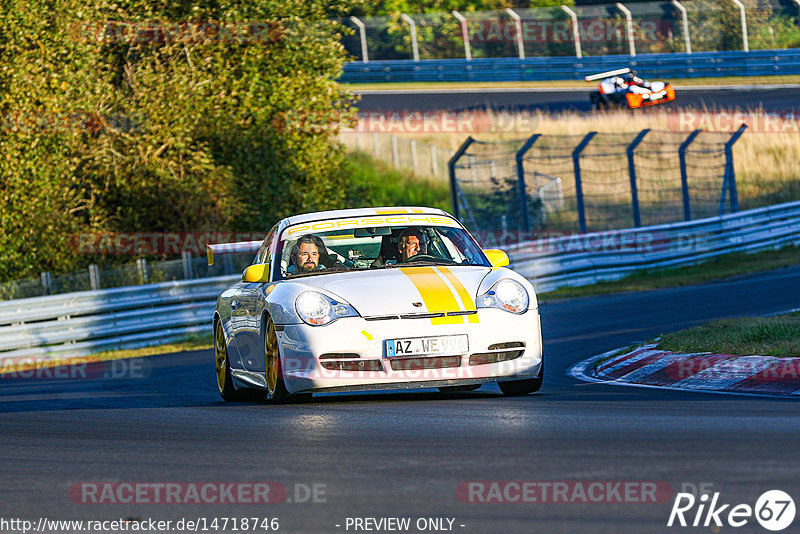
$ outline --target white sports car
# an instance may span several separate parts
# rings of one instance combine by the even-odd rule
[[[213,320],[217,385],[222,398],[227,401],[265,395],[275,403],[308,399],[313,392],[436,387],[444,391],[476,390],[482,383],[497,382],[504,394],[517,395],[538,391],[542,383],[543,364],[540,322],[535,290],[525,278],[506,267],[509,257],[501,250],[482,250],[465,228],[448,213],[434,208],[367,208],[312,213],[283,219],[268,232],[263,241],[209,245],[209,264],[216,254],[258,251],[252,264],[243,272],[242,279],[219,295]]]

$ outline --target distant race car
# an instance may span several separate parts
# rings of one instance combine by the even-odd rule
[[[590,98],[592,109],[596,110],[617,107],[625,107],[632,109],[666,103],[675,100],[675,90],[669,83],[658,81],[649,82],[638,77],[635,72],[628,68],[624,68],[584,77],[586,82],[590,82],[600,80],[598,91],[592,92]]]
[[[507,268],[508,256],[501,250],[482,250],[465,228],[449,214],[437,209],[412,207],[355,209],[313,213],[285,218],[268,231],[263,241],[208,245],[209,264],[217,254],[258,251],[252,263],[242,274],[242,279],[225,290],[217,299],[213,320],[217,385],[221,397],[227,401],[264,396],[276,403],[309,399],[313,392],[436,387],[444,391],[469,391],[489,382],[497,382],[503,394],[516,395],[538,391],[543,381],[543,363],[540,321],[534,288],[524,277]]]

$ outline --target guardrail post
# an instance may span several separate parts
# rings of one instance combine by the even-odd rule
[[[91,290],[100,290],[100,279],[98,266],[95,264],[90,264],[88,268],[89,272]]]
[[[527,190],[525,182],[524,157],[537,140],[540,138],[541,134],[532,134],[515,154],[518,180],[518,184],[520,197],[520,208],[522,212],[522,230],[530,235],[531,230],[530,221],[528,210],[527,194]]]
[[[688,176],[686,160],[686,151],[690,145],[701,131],[701,129],[697,129],[690,133],[686,140],[678,147],[681,181],[683,202],[684,220],[687,221],[691,220],[690,198],[688,180]]]
[[[467,61],[471,61],[471,51],[469,35],[469,30],[468,23],[465,17],[455,10],[453,10],[452,13],[455,18],[459,21],[461,27],[465,53],[465,58]]]
[[[683,33],[684,35],[685,52],[688,54],[692,53],[691,47],[691,43],[688,26],[688,14],[686,8],[676,0],[672,0],[672,5],[676,7],[681,13]]]
[[[746,16],[746,12],[744,4],[739,0],[731,0],[739,9],[741,21],[741,27],[743,42],[743,51],[749,52],[749,43],[747,27]]]
[[[350,19],[359,29],[360,38],[362,54],[362,61],[365,63],[369,63],[367,42],[366,35],[366,29],[364,24],[361,20],[354,16],[351,16]]]
[[[636,179],[634,151],[651,129],[645,129],[640,132],[633,141],[626,149],[628,162],[630,182],[632,208],[634,227],[641,227],[640,209],[638,197],[638,191]]]
[[[720,215],[724,214],[726,196],[726,192],[730,190],[730,197],[731,211],[736,213],[739,209],[738,198],[733,161],[732,147],[741,136],[747,128],[747,124],[742,124],[737,131],[733,133],[730,139],[726,142],[724,147],[725,155],[725,169],[720,207]]]
[[[521,19],[517,13],[510,8],[506,8],[506,12],[510,15],[515,22],[516,34],[516,39],[518,50],[518,54],[520,59],[525,59],[524,42],[523,44]]]
[[[578,24],[577,13],[565,5],[561,5],[561,9],[565,12],[571,17],[573,30],[573,37],[575,48],[576,56],[578,59],[582,59],[582,54],[580,38],[580,33]]]
[[[184,275],[184,279],[189,280],[194,278],[194,275],[192,265],[192,255],[190,251],[182,251],[182,259]]]
[[[448,162],[448,169],[450,185],[450,192],[453,215],[456,219],[459,219],[459,211],[457,195],[456,166],[458,161],[464,154],[469,147],[475,140],[470,135],[452,156]]]
[[[578,146],[574,149],[572,154],[575,179],[576,195],[576,199],[579,221],[580,232],[585,233],[587,230],[584,201],[582,187],[580,164],[580,157],[581,153],[586,147],[597,132],[589,132],[583,139]]]
[[[416,25],[413,19],[408,15],[404,13],[401,13],[401,18],[409,25],[410,29],[411,40],[412,48],[412,57],[415,62],[419,61],[419,54],[418,43],[417,38]]]
[[[50,272],[41,272],[41,280],[43,288],[44,295],[50,295],[52,288],[52,280]]]
[[[621,3],[616,3],[616,7],[624,14],[626,18],[627,34],[630,56],[636,56],[636,52],[635,48],[632,21],[632,14],[630,10],[625,6]]]
[[[147,269],[147,260],[144,258],[138,258],[137,261],[137,266],[140,282],[140,284],[149,284],[149,277]]]

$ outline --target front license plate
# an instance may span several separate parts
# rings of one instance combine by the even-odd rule
[[[391,358],[397,357],[431,355],[450,355],[463,354],[468,352],[468,337],[465,333],[460,335],[436,336],[426,337],[393,339],[385,341],[386,357]]]

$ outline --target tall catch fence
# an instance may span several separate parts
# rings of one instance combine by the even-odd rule
[[[455,214],[472,232],[501,234],[505,243],[518,242],[537,234],[552,232],[580,232],[609,230],[691,220],[738,211],[738,200],[731,148],[744,131],[743,126],[732,134],[695,131],[688,133],[648,130],[630,133],[590,133],[586,135],[549,135],[535,134],[525,140],[483,142],[469,137],[449,162],[452,204]]]
[[[342,18],[339,23],[352,30],[341,42],[355,61],[363,62],[389,60],[470,59],[517,57],[584,57],[627,54],[681,53],[800,48],[800,4],[791,1],[769,0],[742,0],[740,4],[732,0],[671,0],[646,2],[630,2],[504,10],[425,13],[397,13],[391,16]]]

